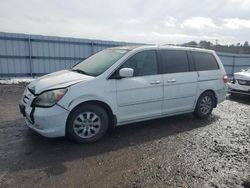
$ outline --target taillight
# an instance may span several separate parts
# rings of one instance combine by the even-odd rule
[[[227,75],[224,75],[223,78],[224,83],[227,84],[229,81],[229,79]]]

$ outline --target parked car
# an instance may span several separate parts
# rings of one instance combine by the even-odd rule
[[[233,74],[233,78],[232,78],[231,82],[228,83],[229,89],[229,93],[234,94],[239,94],[250,95],[250,68],[243,70],[240,71],[242,72],[237,72]]]
[[[119,126],[125,124],[180,114],[193,112],[197,117],[204,118],[208,117],[216,106],[225,99],[227,91],[227,77],[223,66],[220,60],[214,51],[194,48],[164,46],[160,47],[154,46],[131,46],[129,47],[118,47],[106,49],[93,55],[69,70],[65,70],[46,75],[30,83],[25,90],[21,100],[20,109],[21,113],[25,116],[25,121],[29,127],[45,137],[57,137],[66,136],[75,141],[84,143],[96,141],[102,137],[110,126]]]

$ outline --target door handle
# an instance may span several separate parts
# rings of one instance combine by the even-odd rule
[[[168,83],[172,83],[176,82],[176,79],[171,79],[167,80]]]
[[[159,80],[155,80],[150,83],[152,85],[157,85],[161,83]]]

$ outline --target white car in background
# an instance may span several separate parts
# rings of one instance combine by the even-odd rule
[[[241,94],[250,95],[250,68],[249,68],[245,70],[241,70],[241,72],[238,72],[234,73],[232,80],[228,83],[229,89],[229,93],[234,94]]]

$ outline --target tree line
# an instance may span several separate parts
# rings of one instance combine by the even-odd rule
[[[250,42],[246,41],[243,43],[242,44],[240,43],[228,45],[222,45],[217,42],[219,41],[216,41],[216,44],[213,43],[209,41],[204,40],[199,42],[193,41],[192,41],[182,44],[182,46],[198,47],[200,48],[211,49],[220,52],[234,53],[245,54],[250,54],[250,48],[249,43]]]

